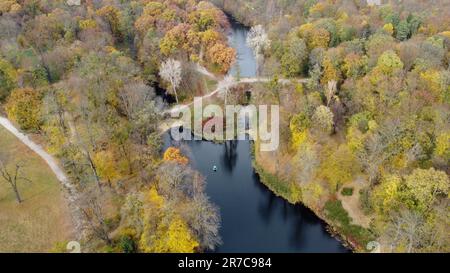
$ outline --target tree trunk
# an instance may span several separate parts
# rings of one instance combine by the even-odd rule
[[[176,89],[177,88],[173,87],[173,92],[175,95],[176,100],[177,104],[179,103],[177,94]]]
[[[22,200],[17,187],[13,187],[14,192],[16,197],[17,202],[20,203],[22,202]]]
[[[102,191],[101,186],[100,179],[98,175],[97,170],[93,161],[91,157],[89,152],[87,151],[86,150],[86,155],[90,166],[93,173],[94,177],[95,180],[99,190]]]

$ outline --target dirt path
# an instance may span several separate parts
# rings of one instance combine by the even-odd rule
[[[240,78],[239,80],[235,80],[233,85],[228,87],[229,88],[238,84],[243,83],[269,82],[273,79],[262,77],[253,77],[249,78]],[[194,101],[187,104],[178,105],[174,107],[163,112],[163,114],[169,114],[178,112],[193,105]],[[211,92],[201,97],[201,99],[205,99],[213,96],[222,91],[224,85],[220,83],[224,80],[223,79],[218,81],[217,88]],[[198,64],[197,64],[196,68],[197,72],[198,72],[213,79],[218,80],[218,78],[204,67]],[[279,79],[278,82],[282,84],[287,84],[293,82],[301,83],[305,83],[309,80],[306,78],[302,79]]]
[[[39,145],[30,140],[28,136],[18,131],[10,121],[4,117],[0,117],[0,125],[1,125],[15,136],[23,143],[33,151],[39,155],[47,164],[60,182],[67,188],[71,188],[73,187],[70,183],[65,174],[60,168],[53,157],[49,154]]]
[[[56,177],[61,183],[66,190],[70,207],[72,212],[72,216],[77,234],[81,234],[82,226],[82,221],[80,217],[79,212],[75,203],[78,197],[78,192],[67,177],[65,173],[59,166],[57,162],[54,157],[49,154],[39,145],[34,142],[26,135],[22,133],[6,118],[0,116],[0,125],[4,127],[5,129],[11,133],[19,140],[44,160]]]
[[[371,218],[364,214],[360,207],[360,190],[364,187],[364,183],[362,179],[357,179],[351,183],[345,185],[344,187],[353,188],[353,192],[352,196],[343,196],[340,191],[338,195],[338,199],[341,200],[343,208],[347,211],[349,215],[352,219],[353,224],[356,224],[366,228],[370,227]]]

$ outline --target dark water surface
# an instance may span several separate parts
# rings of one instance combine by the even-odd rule
[[[252,168],[251,145],[250,141],[237,141],[220,144],[204,141],[185,141],[182,145],[186,146],[193,167],[203,174],[207,181],[206,188],[207,194],[220,209],[222,224],[220,231],[223,243],[216,251],[221,252],[348,252],[344,247],[326,231],[325,224],[308,209],[301,205],[293,205],[281,198],[277,197],[260,182],[257,175]],[[165,136],[165,146],[177,145],[180,143],[172,143],[169,132]],[[217,172],[212,171],[214,164],[218,167]]]
[[[193,165],[206,179],[206,191],[212,202],[216,204],[220,209],[222,224],[220,231],[223,243],[216,251],[221,252],[349,252],[339,241],[333,238],[325,229],[326,225],[308,209],[301,205],[293,205],[281,198],[277,197],[267,188],[260,181],[252,166],[251,147],[251,141],[236,141],[220,144],[204,141],[186,141],[182,143],[172,143],[169,131],[165,136],[165,147],[173,145],[181,145],[185,147]],[[256,75],[256,62],[251,50],[246,45],[247,28],[240,24],[232,21],[232,31],[229,39],[232,46],[236,48],[239,56],[238,62],[230,73],[236,75],[238,70],[241,77],[252,77]],[[218,168],[216,172],[212,171],[215,164]]]
[[[229,36],[229,45],[236,49],[237,57],[237,61],[232,67],[229,73],[234,76],[236,76],[239,74],[240,77],[255,77],[257,70],[257,63],[253,53],[252,49],[248,47],[246,43],[246,39],[248,31],[248,28],[230,18],[231,27],[231,32]]]

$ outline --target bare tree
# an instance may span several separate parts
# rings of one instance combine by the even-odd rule
[[[336,97],[337,87],[337,82],[334,80],[332,80],[328,82],[325,94],[327,101],[327,106],[329,107],[331,100]]]
[[[227,99],[229,90],[236,84],[236,82],[235,78],[231,75],[226,75],[223,80],[219,82],[219,84],[218,88],[220,91],[220,92],[224,98],[224,104],[227,105]]]
[[[264,50],[268,49],[270,46],[270,41],[266,32],[262,25],[257,25],[253,27],[252,27],[249,32],[247,38],[247,43],[254,51],[255,55],[260,54],[262,54]]]
[[[31,184],[31,180],[21,175],[21,169],[23,169],[23,165],[20,162],[13,164],[15,166],[10,169],[7,166],[6,160],[1,158],[0,159],[0,174],[4,181],[10,186],[14,193],[16,198],[17,202],[20,203],[23,201],[21,197],[19,192],[18,185],[21,181],[30,182]]]
[[[170,83],[173,92],[176,98],[176,102],[178,103],[178,97],[176,89],[177,89],[181,81],[182,77],[182,70],[181,63],[178,61],[171,59],[167,60],[161,64],[159,75],[166,81]]]
[[[126,84],[120,92],[119,96],[121,104],[121,107],[129,119],[135,118],[137,112],[144,108],[146,104],[150,102],[154,97],[154,90],[150,86],[146,85],[142,82],[133,82]]]
[[[172,200],[176,200],[177,198],[184,197],[194,198],[198,194],[203,192],[205,184],[204,179],[200,176],[198,176],[196,172],[189,167],[172,162],[166,162],[161,165],[158,171],[158,175],[159,179],[158,188],[161,192]]]
[[[406,252],[410,253],[413,252],[419,248],[421,244],[421,238],[423,234],[423,230],[424,220],[422,215],[417,212],[407,209],[403,209],[398,212],[396,212],[392,215],[387,227],[387,235],[391,237],[391,241],[390,250],[394,252],[395,246],[402,245],[406,246]]]
[[[253,50],[257,60],[258,68],[262,62],[264,50],[267,50],[270,46],[271,42],[268,37],[267,33],[262,25],[257,25],[253,27],[252,27],[249,32],[247,37],[247,41],[246,41],[249,47]]]
[[[314,145],[307,144],[303,144],[298,150],[295,159],[297,174],[296,176],[300,185],[303,186],[310,182],[313,178],[316,172],[317,168],[320,164],[320,160]]]
[[[100,197],[100,191],[95,187],[86,187],[80,196],[78,200],[78,207],[80,211],[84,217],[85,223],[89,226],[87,227],[94,236],[102,240],[109,245],[112,243],[109,235],[108,228],[102,208]]]
[[[221,244],[222,242],[219,232],[221,219],[220,215],[219,208],[210,202],[208,198],[205,194],[199,194],[193,198],[188,207],[186,212],[185,212],[187,220],[197,238],[198,238],[200,245],[209,250],[214,250],[217,246]]]

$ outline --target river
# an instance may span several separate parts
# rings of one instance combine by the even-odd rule
[[[261,183],[252,166],[251,141],[235,141],[224,144],[218,144],[206,141],[186,141],[182,143],[174,143],[169,133],[165,133],[164,147],[183,145],[194,167],[206,178],[206,191],[212,202],[219,206],[222,222],[220,233],[223,243],[215,252],[258,252],[281,253],[294,252],[349,252],[346,248],[326,231],[326,224],[307,208],[299,204],[293,205],[275,195]],[[232,20],[232,29],[229,40],[231,45],[236,48],[238,55],[238,61],[230,72],[235,75],[239,73],[241,77],[251,77],[256,75],[256,63],[251,50],[246,45],[246,36],[249,29]],[[218,168],[216,172],[212,171],[215,164]]]

